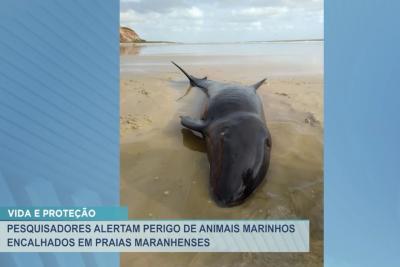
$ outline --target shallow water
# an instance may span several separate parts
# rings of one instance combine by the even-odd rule
[[[282,42],[238,43],[204,44],[142,44],[133,46],[129,45],[121,45],[121,74],[139,73],[162,66],[170,65],[170,60],[179,58],[179,63],[186,66],[189,65],[208,66],[219,65],[236,65],[239,63],[243,66],[257,66],[261,68],[267,68],[266,70],[269,75],[308,74],[318,74],[322,75],[323,67],[323,42],[317,41],[309,41],[307,42]]]
[[[316,266],[322,266],[323,214],[323,119],[322,56],[317,57],[323,48],[320,42],[317,47],[298,57],[314,57],[316,64],[303,63],[304,69],[298,72],[300,61],[292,56],[302,49],[290,44],[294,52],[285,44],[281,51],[283,60],[279,61],[279,54],[272,58],[259,47],[254,53],[252,46],[238,45],[237,50],[231,47],[229,53],[243,50],[233,57],[223,53],[219,45],[207,45],[206,49],[197,47],[189,49],[184,45],[175,45],[168,50],[166,46],[142,48],[135,54],[121,50],[121,205],[129,206],[130,218],[172,218],[231,219],[235,218],[298,219],[311,219],[311,253],[284,254],[262,253],[181,253],[177,254],[157,253],[125,253],[121,259],[121,266]],[[263,102],[268,126],[271,132],[273,142],[270,167],[266,180],[244,204],[234,208],[220,208],[211,200],[208,189],[209,166],[203,141],[182,127],[179,122],[179,115],[190,115],[197,116],[201,113],[204,96],[195,88],[183,99],[177,100],[187,90],[188,82],[169,62],[172,58],[182,64],[190,72],[199,76],[206,75],[211,79],[251,83],[256,81],[266,74],[271,79],[258,92]],[[194,57],[189,54],[192,50],[197,50]],[[285,61],[289,54],[294,59]]]

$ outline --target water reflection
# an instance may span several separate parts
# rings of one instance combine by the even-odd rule
[[[186,148],[192,149],[191,150],[200,152],[205,153],[206,151],[206,149],[204,141],[201,136],[199,136],[191,131],[185,128],[183,128],[181,129],[183,144]]]
[[[136,55],[140,54],[141,49],[142,51],[143,46],[135,44],[121,44],[120,47],[120,55]]]

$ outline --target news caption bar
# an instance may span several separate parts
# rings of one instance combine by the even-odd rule
[[[309,220],[182,220],[175,219],[167,220],[163,219],[155,220],[128,220],[128,208],[123,207],[79,208],[0,208],[0,252],[309,252]]]

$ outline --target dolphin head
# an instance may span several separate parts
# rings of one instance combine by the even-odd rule
[[[241,204],[256,188],[264,179],[269,165],[270,152],[271,148],[271,137],[264,123],[256,116],[247,114],[223,120],[218,120],[210,124],[205,132],[205,136],[208,154],[210,161],[210,188],[212,196],[218,205],[225,207],[235,206]]]

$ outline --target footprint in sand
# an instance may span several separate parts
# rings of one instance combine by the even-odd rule
[[[145,115],[141,116],[129,114],[128,114],[124,116],[120,116],[120,129],[121,135],[122,135],[131,130],[140,129],[143,127],[152,123],[152,119],[148,116]]]
[[[290,98],[290,96],[286,93],[280,92],[276,92],[275,94],[280,96],[284,96]]]
[[[143,95],[148,96],[149,96],[150,93],[146,90],[144,89],[140,90],[138,92]]]
[[[312,127],[319,125],[320,123],[315,117],[313,113],[308,112],[304,121],[306,122],[304,123],[311,125],[309,126],[314,126]]]

